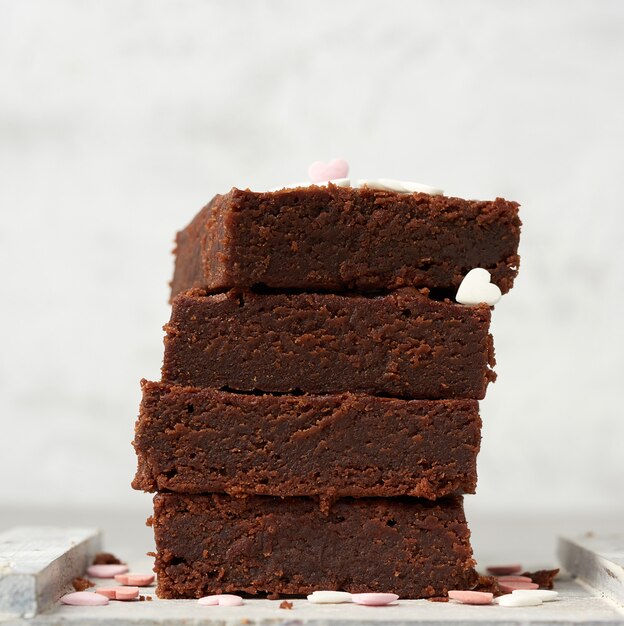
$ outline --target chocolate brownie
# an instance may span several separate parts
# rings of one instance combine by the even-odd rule
[[[133,487],[147,491],[168,490],[183,493],[239,493],[284,496],[391,496],[408,495],[433,499],[454,493],[474,493],[477,478],[476,457],[479,450],[481,424],[477,400],[405,400],[352,394],[285,396],[239,394],[210,389],[186,388],[142,381],[143,395],[134,443],[139,460]]]
[[[260,285],[276,288],[335,291],[352,290],[365,291],[391,289],[408,286],[456,290],[465,274],[476,266],[487,269],[504,294],[511,288],[519,265],[517,251],[521,225],[518,215],[518,204],[499,198],[493,201],[477,201],[418,193],[406,194],[362,188],[341,188],[330,184],[326,187],[316,186],[261,193],[233,188],[228,194],[216,196],[177,237],[175,273],[172,283],[172,296],[193,286],[213,290]]]
[[[325,514],[313,498],[276,498],[267,496],[231,497],[223,495],[189,495],[164,493],[154,496],[155,511],[152,519],[157,549],[155,568],[158,578],[157,594],[162,598],[192,598],[217,593],[240,592],[251,593],[305,594],[321,589],[344,590],[350,592],[394,592],[405,598],[419,598],[445,595],[448,589],[468,589],[477,581],[461,497],[452,497],[434,502],[412,498],[373,498],[337,500]]]
[[[490,308],[486,305],[468,307],[445,301],[436,301],[411,288],[406,288],[375,297],[328,294],[261,294],[233,290],[223,294],[208,295],[200,290],[185,291],[174,299],[171,320],[166,326],[165,353],[162,375],[163,381],[185,386],[223,388],[242,391],[332,393],[346,391],[424,399],[483,398],[489,381],[493,380],[494,352],[489,330]]]

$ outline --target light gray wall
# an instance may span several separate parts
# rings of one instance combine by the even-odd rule
[[[130,445],[141,377],[158,378],[162,351],[162,325],[167,319],[172,237],[212,195],[236,185],[265,188],[304,178],[310,160],[347,157],[355,177],[397,177],[443,187],[449,194],[486,199],[501,195],[523,203],[522,272],[512,293],[495,309],[494,326],[499,378],[483,404],[484,431],[479,494],[469,505],[482,511],[622,509],[624,417],[622,413],[623,280],[624,3],[617,1],[369,1],[140,1],[0,1],[0,235],[2,344],[0,348],[0,497],[3,504],[144,506],[145,499],[128,488],[135,462]]]

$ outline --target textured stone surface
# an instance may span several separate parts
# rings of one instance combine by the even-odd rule
[[[0,622],[2,622],[2,614],[29,617],[50,607],[64,593],[69,590],[70,581],[75,577],[81,576],[95,553],[99,551],[101,542],[100,530],[85,528],[70,528],[26,526],[14,528],[0,534]]]
[[[600,534],[590,532],[577,537],[560,537],[558,545],[558,553],[560,561],[569,573],[578,577],[598,591],[609,597],[624,608],[624,533]]]
[[[426,600],[400,600],[394,605],[386,607],[366,607],[353,604],[325,605],[312,604],[302,599],[292,599],[293,607],[289,612],[278,608],[281,600],[246,600],[242,607],[206,607],[198,605],[195,600],[161,600],[154,596],[152,602],[114,602],[105,607],[78,607],[58,606],[48,613],[29,620],[12,620],[7,623],[13,626],[80,626],[87,623],[97,626],[134,626],[139,623],[143,626],[238,626],[245,623],[299,626],[404,626],[507,626],[512,625],[535,626],[623,626],[624,615],[609,602],[591,593],[577,583],[566,581],[559,585],[560,599],[537,607],[513,608],[494,606],[470,606],[453,603],[433,603]],[[140,591],[153,593],[153,588]]]

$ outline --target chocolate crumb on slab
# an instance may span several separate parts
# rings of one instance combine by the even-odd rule
[[[477,584],[473,587],[472,591],[487,592],[494,593],[492,594],[496,597],[507,593],[501,590],[498,580],[495,576],[490,576],[480,575]]]
[[[92,563],[93,565],[112,564],[121,564],[124,562],[111,553],[105,552],[100,552],[95,555]]]
[[[75,591],[84,591],[89,588],[95,586],[95,584],[86,578],[82,577],[77,577],[72,580],[72,585]]]
[[[146,601],[152,601],[153,599],[153,597],[148,595],[147,597],[146,595]]]
[[[449,598],[447,597],[432,597],[427,599],[430,602],[434,602],[438,603],[440,602],[442,603],[449,602]]]
[[[281,602],[279,606],[280,609],[285,609],[289,610],[293,609],[293,603],[285,600]]]
[[[545,589],[552,590],[554,585],[554,580],[560,571],[558,567],[557,569],[550,570],[540,570],[533,572],[525,572],[521,575],[531,578],[534,583],[538,584],[540,589]]]

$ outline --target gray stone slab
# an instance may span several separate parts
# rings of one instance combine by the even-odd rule
[[[140,594],[151,597],[153,601],[113,602],[103,607],[79,607],[65,606],[55,601],[43,612],[30,618],[5,615],[0,617],[1,626],[77,626],[85,624],[96,626],[194,626],[201,624],[209,626],[364,626],[408,626],[416,624],[427,626],[500,626],[504,624],[514,626],[575,626],[581,624],[592,626],[624,626],[624,611],[600,593],[568,577],[557,579],[556,588],[560,594],[560,600],[537,607],[511,608],[496,606],[466,606],[455,603],[432,603],[425,600],[400,600],[396,605],[384,607],[363,607],[351,604],[335,605],[313,605],[304,600],[293,600],[293,610],[279,609],[280,601],[246,599],[242,607],[201,607],[193,600],[161,600],[156,597],[154,587],[142,588]],[[77,570],[73,570],[70,576],[57,571],[66,587],[59,583],[54,593],[55,599],[68,590],[71,577],[80,574],[89,561],[87,556]],[[130,562],[131,570],[144,572],[151,570],[151,560],[143,558]],[[27,532],[41,536],[40,529],[31,529]]]
[[[90,528],[68,528],[24,526],[12,529],[0,534],[0,620],[15,616],[30,617],[54,604],[65,591],[73,578],[82,574],[93,556],[101,548],[101,531]]]
[[[560,537],[558,544],[558,553],[560,562],[569,573],[581,579],[601,593],[624,607],[624,533],[605,534],[601,535],[589,532],[576,538]]]
[[[624,614],[612,603],[598,596],[587,588],[571,580],[563,580],[556,585],[561,599],[538,607],[510,608],[495,606],[467,606],[455,603],[432,603],[425,600],[400,600],[394,605],[383,607],[364,607],[352,604],[332,605],[313,605],[304,600],[292,600],[293,610],[279,609],[280,600],[246,600],[244,605],[239,607],[201,607],[193,600],[160,600],[154,596],[154,587],[141,589],[141,594],[153,595],[153,601],[124,603],[115,601],[104,607],[77,607],[58,605],[31,620],[20,619],[8,621],[4,626],[77,626],[85,624],[96,626],[197,626],[201,624],[211,626],[411,626],[416,624],[426,626],[503,626],[529,626],[533,625],[574,626],[581,624],[592,626],[624,626]]]

